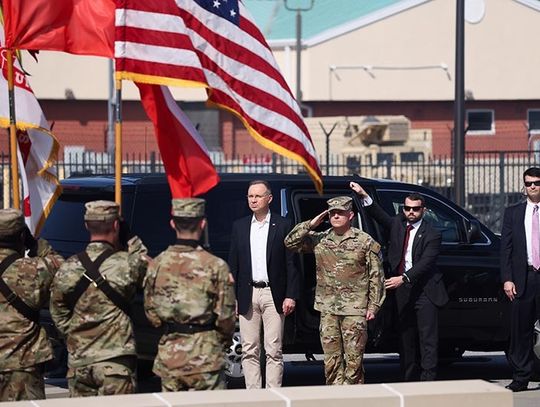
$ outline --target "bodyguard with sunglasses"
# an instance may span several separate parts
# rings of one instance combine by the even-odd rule
[[[523,175],[524,186],[527,201],[506,208],[501,235],[501,279],[505,293],[512,303],[511,312],[510,343],[508,354],[508,359],[513,369],[513,381],[506,387],[515,392],[526,390],[534,368],[533,340],[534,324],[540,317],[540,169],[533,167],[526,170]]]
[[[357,182],[351,182],[350,186],[359,196],[367,213],[380,224],[389,231],[389,242],[388,257],[390,268],[385,284],[386,290],[394,290],[398,316],[398,327],[400,335],[400,360],[404,381],[425,381],[436,380],[438,357],[438,310],[448,302],[448,296],[442,280],[442,274],[437,269],[435,264],[440,251],[441,233],[422,218],[426,210],[423,196],[415,193],[408,195],[404,202],[403,213],[393,217],[389,216],[366,192]]]

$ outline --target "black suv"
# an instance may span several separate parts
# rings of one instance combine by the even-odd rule
[[[354,223],[384,245],[388,240],[380,226],[366,215],[356,195],[348,187],[350,181],[359,182],[374,199],[392,216],[400,212],[404,197],[411,192],[420,192],[426,197],[427,219],[442,232],[442,248],[437,265],[443,273],[450,300],[440,315],[440,356],[458,357],[466,350],[492,351],[505,349],[509,336],[509,304],[503,292],[499,276],[499,238],[471,215],[434,191],[415,185],[385,180],[364,179],[356,176],[346,177],[328,177],[324,179],[324,195],[317,194],[310,179],[303,175],[222,174],[220,184],[206,194],[208,225],[205,242],[209,251],[227,260],[232,221],[250,213],[246,198],[248,182],[255,179],[265,179],[271,184],[274,198],[271,205],[272,210],[292,220],[294,224],[312,218],[327,207],[326,200],[333,196],[346,195],[353,196],[356,215]],[[122,212],[134,233],[140,236],[148,248],[151,256],[155,256],[176,240],[169,225],[170,213],[170,193],[165,175],[141,175],[126,175],[122,182]],[[48,219],[42,233],[58,252],[67,257],[82,250],[87,242],[88,236],[83,223],[84,202],[98,199],[114,200],[114,176],[92,176],[63,180],[62,185],[64,190]],[[284,349],[288,353],[321,353],[318,330],[319,314],[313,309],[315,286],[315,264],[313,255],[296,255],[296,263],[301,276],[301,291],[295,312],[286,319]],[[375,321],[370,322],[368,352],[397,352],[396,323],[392,305],[393,297],[390,292],[382,309]],[[148,325],[141,308],[133,313],[138,351],[141,358],[152,359],[161,333]],[[142,307],[142,296],[138,296],[135,306]],[[330,227],[327,222],[321,228]]]

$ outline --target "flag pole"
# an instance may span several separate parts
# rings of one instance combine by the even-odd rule
[[[17,146],[17,131],[16,126],[15,103],[14,84],[13,51],[10,49],[6,49],[8,69],[8,89],[9,101],[10,123],[9,130],[10,128],[10,150],[11,172],[13,207],[16,209],[20,209],[20,197],[19,184],[18,169]]]
[[[122,80],[116,77],[115,82],[116,97],[115,114],[115,202],[121,206],[122,202],[121,192],[122,164],[122,113],[121,109],[122,101]]]

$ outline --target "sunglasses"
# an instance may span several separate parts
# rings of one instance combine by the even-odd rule
[[[406,206],[403,206],[404,211],[409,211],[418,212],[424,207],[422,206],[410,206],[404,205]]]
[[[534,184],[535,186],[540,187],[540,181],[525,181],[524,184],[526,187],[530,187]]]

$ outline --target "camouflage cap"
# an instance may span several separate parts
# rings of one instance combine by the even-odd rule
[[[23,213],[20,210],[11,208],[0,209],[0,236],[7,236],[12,235],[22,230],[25,226],[25,222]]]
[[[84,216],[84,221],[106,221],[115,220],[119,218],[119,205],[115,202],[103,200],[98,200],[85,203],[86,212]]]
[[[352,198],[347,196],[338,196],[327,200],[328,205],[328,209],[329,211],[334,210],[351,210],[352,208]]]
[[[175,217],[185,217],[190,218],[203,217],[205,214],[205,200],[200,198],[183,198],[179,199],[172,199],[172,215]]]

